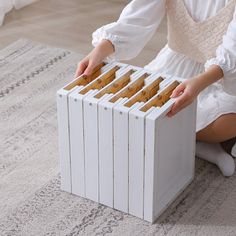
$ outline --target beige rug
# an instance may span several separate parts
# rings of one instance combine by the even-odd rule
[[[54,48],[22,39],[3,49],[0,53],[0,196],[0,235],[19,235],[23,236],[58,235],[112,235],[123,236],[127,235],[194,236],[236,236],[236,176],[228,178],[223,177],[216,166],[196,158],[196,175],[194,180],[191,184],[162,215],[153,225],[139,219],[79,197],[60,191],[60,185],[57,130],[56,103],[56,91],[72,79],[76,65],[81,55],[62,49]]]

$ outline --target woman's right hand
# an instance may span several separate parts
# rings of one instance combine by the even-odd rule
[[[108,40],[104,39],[105,40],[102,40],[100,44],[99,44],[83,59],[78,63],[77,69],[75,75],[75,77],[77,77],[81,75],[81,74],[88,75],[92,74],[94,68],[101,63],[104,59],[115,51],[113,44]]]

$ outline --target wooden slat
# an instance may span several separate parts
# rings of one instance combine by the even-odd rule
[[[99,92],[95,97],[96,98],[100,98],[105,94],[112,94],[110,93],[114,94],[120,90],[124,87],[131,81],[131,77],[130,77],[134,72],[134,70],[129,70],[128,72],[124,74],[121,78],[116,81],[112,82],[111,85],[110,85],[105,89]]]
[[[129,98],[139,91],[139,90],[143,88],[145,84],[145,78],[149,77],[148,76],[148,74],[143,74],[142,76],[129,86],[125,89],[121,91],[115,96],[111,99],[109,101],[113,103],[117,101],[120,98],[125,98],[125,97]]]
[[[146,112],[147,111],[153,106],[158,107],[160,107],[166,103],[170,98],[170,96],[175,88],[179,85],[179,82],[177,81],[175,81],[172,83],[159,94],[153,99],[149,101],[146,105],[141,108],[140,111]]]
[[[80,76],[75,80],[71,83],[65,87],[64,88],[64,89],[69,91],[70,90],[76,86],[80,86],[83,85],[83,86],[88,84],[96,78],[102,74],[102,72],[101,68],[106,65],[104,64],[106,63],[102,63],[100,64],[96,67],[94,69],[91,75],[87,76],[83,75]]]
[[[102,88],[108,84],[115,79],[116,75],[116,71],[120,69],[120,67],[119,66],[115,66],[115,67],[106,72],[99,78],[93,81],[90,85],[86,86],[83,90],[80,91],[80,94],[86,94],[89,90],[96,89],[100,90]]]
[[[125,102],[124,106],[129,107],[130,107],[137,102],[146,102],[156,94],[159,89],[159,85],[162,80],[163,82],[163,78],[161,77],[158,78],[144,89],[138,93],[138,94],[126,103]]]

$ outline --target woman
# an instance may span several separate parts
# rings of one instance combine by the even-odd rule
[[[165,14],[167,14],[168,22],[168,43],[159,53],[156,58],[149,63],[145,68],[152,71],[163,72],[181,77],[184,81],[172,92],[172,97],[176,99],[174,104],[167,116],[172,116],[188,105],[196,98],[198,99],[197,116],[197,143],[196,152],[197,156],[216,164],[220,169],[224,176],[230,176],[234,173],[235,167],[234,159],[222,149],[220,143],[236,137],[236,19],[235,0],[133,0],[124,8],[118,20],[114,22],[101,27],[94,32],[92,42],[95,47],[78,65],[76,76],[83,74],[88,75],[92,72],[93,68],[105,59],[111,61],[128,60],[137,56],[154,34]]]

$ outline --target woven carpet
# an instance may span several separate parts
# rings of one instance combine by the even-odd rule
[[[76,65],[82,56],[70,51],[36,43],[22,38],[0,51],[0,199],[0,235],[19,235],[23,236],[56,235],[115,235],[119,236],[134,235],[201,236],[236,236],[236,175],[228,178],[222,176],[217,167],[196,157],[195,179],[180,195],[158,219],[155,223],[151,224],[137,218],[112,209],[83,198],[61,191],[60,186],[57,128],[56,103],[56,91],[72,79]]]

